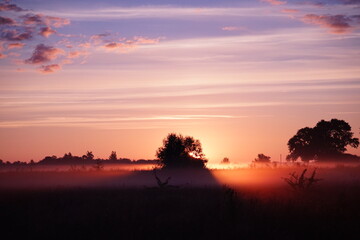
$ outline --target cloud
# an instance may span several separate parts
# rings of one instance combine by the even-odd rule
[[[49,16],[45,16],[44,19],[45,24],[48,26],[52,26],[57,28],[62,27],[65,25],[67,25],[71,23],[69,19],[65,19],[65,18]]]
[[[8,47],[7,45],[8,49],[18,48],[21,48],[25,46],[25,44],[21,43],[10,43],[9,45],[8,43]]]
[[[32,38],[32,33],[29,31],[21,33],[20,34],[17,30],[11,29],[5,29],[1,34],[1,39],[9,41],[17,41],[28,40]]]
[[[6,2],[7,3],[0,3],[0,11],[16,11],[14,12],[26,11],[26,10],[20,7],[15,4],[11,4]]]
[[[0,53],[0,59],[6,58],[7,56],[7,55]]]
[[[243,30],[246,28],[242,27],[230,26],[227,26],[220,28],[225,31],[234,31]]]
[[[19,18],[22,18],[23,19],[23,23],[27,25],[36,24],[43,24],[43,18],[42,20],[43,15],[41,14],[29,14],[31,13],[24,15]]]
[[[82,43],[78,45],[78,47],[85,48],[90,48],[91,46],[92,45],[88,42],[84,43]]]
[[[296,9],[282,9],[281,12],[284,13],[297,13],[300,11]]]
[[[100,34],[93,35],[89,38],[92,40],[102,39],[103,38],[112,35],[109,33],[104,33]]]
[[[283,5],[287,3],[286,1],[276,0],[261,0],[262,2],[266,2],[272,5]]]
[[[135,36],[134,39],[136,44],[155,44],[159,42],[159,38],[155,38],[153,39],[139,36]]]
[[[81,56],[87,55],[89,53],[85,51],[73,51],[68,54],[68,58],[77,58]]]
[[[42,29],[41,27],[39,34],[42,35],[42,36],[47,38],[48,37],[51,35],[56,33],[57,32],[49,27],[43,27]]]
[[[46,16],[42,14],[30,14],[31,13],[21,16],[25,25],[45,25],[45,26],[58,28],[63,26],[66,25],[70,24],[70,20],[68,19],[62,18],[60,17]]]
[[[301,19],[306,23],[308,23],[318,25],[329,30],[329,32],[336,34],[343,34],[348,32],[352,30],[352,26],[349,24],[353,21],[352,17],[353,18],[357,16],[334,15],[325,15],[307,14]]]
[[[11,25],[15,23],[15,21],[13,19],[5,17],[0,16],[0,25]]]
[[[103,46],[106,47],[104,48],[111,49],[121,48],[125,47],[125,44],[121,43],[120,43],[113,42],[109,43]]]
[[[58,64],[52,64],[48,65],[44,65],[39,68],[38,71],[44,74],[53,73],[59,70],[61,70],[61,66]]]
[[[344,4],[355,5],[360,4],[360,0],[338,0]]]
[[[134,48],[135,48],[140,45],[153,44],[155,44],[159,42],[160,38],[149,38],[140,36],[136,36],[132,39],[121,39],[122,42],[112,42],[108,43],[103,46],[104,48],[110,50],[114,50],[118,49],[123,50]]]
[[[25,63],[32,64],[41,64],[55,59],[59,56],[58,55],[64,54],[64,51],[61,49],[50,46],[47,46],[43,44],[38,44],[40,45],[37,45],[32,55],[29,59],[25,60]]]

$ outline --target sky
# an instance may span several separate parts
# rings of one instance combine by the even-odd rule
[[[306,1],[296,0],[223,0],[176,1],[172,0],[138,0],[126,1],[104,0],[75,1],[38,0],[0,1],[0,158],[4,161],[37,161],[49,155],[62,156],[66,151],[78,156],[92,150],[96,157],[107,158],[113,150],[121,157],[133,159],[154,159],[156,151],[168,133],[178,133],[200,139],[209,162],[216,163],[227,157],[233,162],[243,163],[251,161],[260,153],[271,156],[274,161],[284,160],[288,153],[287,142],[300,128],[315,126],[318,121],[335,118],[348,121],[356,137],[360,136],[360,0]],[[360,154],[360,149],[349,149],[349,153]]]

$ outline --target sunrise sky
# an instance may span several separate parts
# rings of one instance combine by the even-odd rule
[[[63,0],[21,0],[15,1],[2,1],[0,7],[0,159],[7,161],[19,161],[39,160],[48,155],[62,156],[67,151],[79,156],[90,150],[98,157],[107,158],[114,149],[120,157],[154,159],[156,150],[168,133],[173,132],[194,136],[202,142],[204,151],[210,162],[218,162],[226,156],[233,162],[250,162],[259,153],[270,155],[276,161],[282,153],[284,159],[287,153],[287,141],[303,126],[313,127],[319,120],[336,118],[345,120],[352,126],[355,136],[360,137],[360,0],[311,1],[247,0],[242,1],[228,0],[186,0],[182,1],[166,0],[149,1],[141,0],[93,0],[85,1]],[[360,154],[360,150],[350,150],[351,153]]]

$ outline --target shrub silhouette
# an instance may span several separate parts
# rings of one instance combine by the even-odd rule
[[[307,169],[304,169],[302,173],[299,176],[296,172],[290,173],[288,178],[283,178],[286,183],[288,183],[293,190],[305,190],[309,188],[313,185],[323,179],[315,178],[316,173],[316,169],[314,169],[314,170],[310,177],[306,177],[305,175],[307,171]]]
[[[163,146],[158,149],[156,153],[160,165],[164,168],[204,168],[207,161],[204,154],[203,155],[201,144],[199,140],[195,140],[193,137],[187,136],[178,135],[174,133],[170,133],[163,141]]]

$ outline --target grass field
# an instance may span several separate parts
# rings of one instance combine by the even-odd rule
[[[0,208],[2,235],[7,239],[22,237],[29,239],[44,237],[52,239],[301,239],[310,238],[327,239],[358,239],[360,210],[360,167],[338,167],[336,168],[319,168],[318,177],[324,179],[306,191],[294,191],[282,180],[292,171],[301,171],[302,168],[291,169],[285,168],[271,169],[271,168],[185,172],[158,171],[158,175],[162,180],[171,175],[170,183],[176,187],[158,188],[152,171],[102,171],[26,172],[5,171],[0,173]]]

